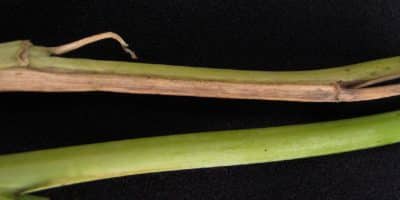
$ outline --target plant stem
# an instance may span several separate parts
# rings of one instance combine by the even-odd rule
[[[126,43],[120,37],[113,33],[106,33],[93,36],[68,44],[57,47],[49,47],[35,46],[27,41],[17,41],[0,44],[0,91],[39,91],[43,92],[86,91],[104,91],[134,93],[175,95],[226,98],[301,101],[324,102],[357,101],[370,100],[388,97],[400,94],[400,85],[396,84],[370,87],[388,80],[400,78],[400,57],[395,57],[339,67],[315,70],[295,71],[261,71],[218,69],[199,67],[195,67],[127,62],[92,60],[94,59],[64,58],[51,55],[64,53],[101,39],[110,38],[118,40],[126,51],[135,56],[127,47]]]
[[[0,156],[0,188],[1,194],[16,197],[30,192],[77,183],[121,176],[177,170],[261,163],[325,155],[362,149],[395,143],[400,141],[400,111],[387,113],[351,119],[317,123],[266,128],[198,133],[144,138],[85,145],[5,155]]]

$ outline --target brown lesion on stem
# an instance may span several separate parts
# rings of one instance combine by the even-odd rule
[[[42,71],[36,69],[22,68],[10,68],[12,69],[0,70],[0,91],[29,91],[52,92],[72,92],[101,91],[125,93],[144,94],[172,95],[223,98],[240,99],[279,100],[294,101],[316,101],[329,102],[336,101],[332,94],[336,93],[331,85],[316,85],[268,84],[246,83],[239,83],[215,81],[193,80],[170,79],[157,77],[131,76],[110,74],[78,73],[59,72],[46,70]]]
[[[214,81],[192,80],[166,79],[167,78],[104,74],[82,73],[74,73],[50,71],[41,71],[36,69],[24,68],[10,68],[12,69],[0,70],[0,91],[29,91],[52,92],[76,92],[99,91],[140,94],[172,95],[238,99],[279,100],[288,101],[311,102],[343,102],[362,101],[378,99],[394,96],[400,94],[400,84],[391,85],[362,88],[352,88],[344,87],[339,83],[322,85],[314,84],[271,84],[241,83]]]
[[[20,43],[21,46],[17,53],[16,58],[18,65],[24,67],[29,66],[30,63],[29,58],[29,50],[32,45],[32,43],[30,41],[26,40]]]

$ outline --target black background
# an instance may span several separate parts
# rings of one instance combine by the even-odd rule
[[[393,56],[400,55],[400,1],[394,0],[381,1],[363,0],[322,1],[306,0],[190,0],[56,1],[3,0],[0,4],[0,42],[21,39],[30,39],[36,44],[52,46],[75,40],[88,35],[105,31],[113,31],[122,35],[134,48],[142,62],[243,69],[274,70],[292,70],[322,68]],[[400,105],[399,98],[360,103],[346,103],[328,104],[216,99],[146,95],[133,95],[106,93],[0,93],[0,154],[47,148],[131,138],[212,130],[263,127],[347,118],[398,109]],[[37,193],[57,199],[385,199],[400,199],[400,144],[385,147],[324,157],[264,164],[139,175],[81,184],[44,191]],[[105,41],[84,48],[65,56],[120,60],[130,60],[113,41]]]

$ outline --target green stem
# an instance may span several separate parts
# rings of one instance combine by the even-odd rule
[[[380,146],[400,142],[400,111],[393,112],[363,117],[329,122],[266,128],[198,133],[134,139],[45,150],[12,154],[0,156],[0,186],[3,196],[10,195],[15,197],[31,192],[71,184],[108,178],[147,173],[200,168],[249,164],[286,160],[325,155]]]

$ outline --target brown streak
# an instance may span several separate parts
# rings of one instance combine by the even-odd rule
[[[27,68],[12,68],[0,71],[0,91],[29,91],[52,92],[72,92],[95,91],[102,91],[145,94],[154,94],[188,96],[207,97],[245,99],[278,100],[293,101],[335,102],[335,88],[330,85],[305,85],[283,84],[234,83],[230,82],[168,79],[152,77],[129,76],[117,75],[91,74],[45,71],[39,71]]]
[[[381,99],[400,95],[400,85],[398,84],[392,84],[394,85],[381,86],[365,88],[357,89],[348,89],[344,90],[341,92],[339,97],[339,101],[346,102],[363,101]]]
[[[0,70],[0,91],[26,91],[49,92],[74,92],[101,91],[127,93],[187,96],[241,99],[275,100],[309,102],[347,102],[371,100],[395,96],[400,94],[400,85],[392,85],[355,89],[342,87],[340,83],[327,85],[272,84],[250,83],[242,83],[200,80],[190,80],[170,79],[155,77],[150,77],[102,74],[63,72],[59,72],[48,69],[45,71],[40,71],[28,68],[9,68],[11,69]]]

